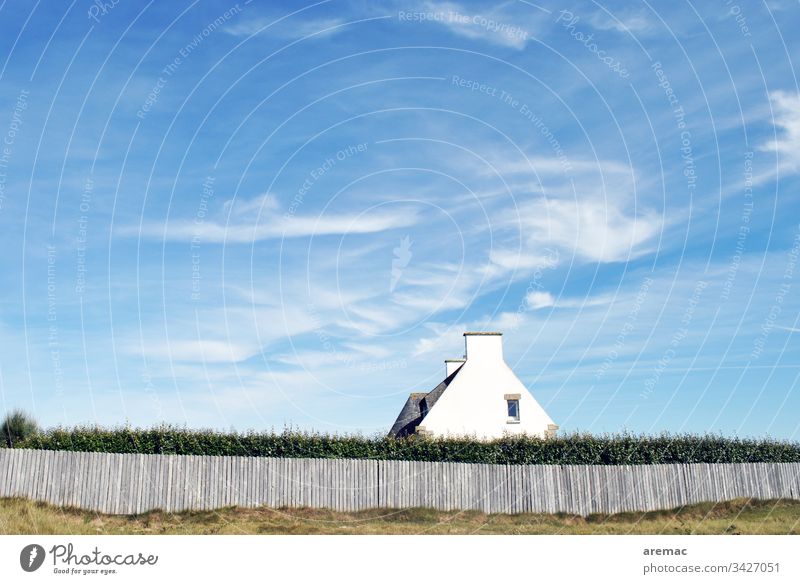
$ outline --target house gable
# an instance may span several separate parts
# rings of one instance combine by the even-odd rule
[[[481,439],[499,438],[511,434],[524,434],[545,437],[554,423],[534,397],[505,363],[497,364],[490,369],[470,362],[469,358],[458,375],[424,418],[424,429],[433,435],[472,436]],[[519,400],[519,421],[508,421],[508,397]]]
[[[451,366],[449,362],[460,361],[456,370],[428,394],[411,394],[389,435],[400,437],[419,432],[436,436],[470,436],[480,439],[490,439],[517,434],[545,437],[552,434],[557,426],[503,359],[501,333],[465,333],[466,360],[448,360],[448,371]],[[514,405],[519,416],[509,416],[509,400],[516,400]]]

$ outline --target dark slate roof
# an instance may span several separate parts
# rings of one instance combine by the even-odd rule
[[[407,400],[390,431],[389,436],[400,438],[413,434],[421,423],[427,413],[435,404],[461,369],[461,367],[453,373],[428,393],[412,393]],[[421,413],[425,410],[425,414]]]

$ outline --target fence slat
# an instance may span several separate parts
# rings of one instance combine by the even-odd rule
[[[438,462],[340,459],[313,459],[129,454],[1,449],[0,454],[0,497],[21,497],[112,514],[136,514],[160,508],[168,512],[209,509],[231,506],[305,507],[352,511],[374,508],[426,507],[444,511],[474,509],[489,513],[614,513],[675,508],[704,501],[718,502],[740,497],[760,499],[783,498],[800,499],[800,463],[684,464],[617,466],[589,465],[496,465]]]

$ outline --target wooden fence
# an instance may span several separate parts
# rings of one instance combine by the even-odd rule
[[[167,511],[214,509],[229,506],[308,507],[352,511],[373,508],[429,507],[441,510],[475,509],[489,513],[548,513],[563,512],[581,515],[667,509],[705,501],[720,501],[743,497],[765,499],[800,499],[800,463],[709,464],[608,466],[600,465],[495,465],[435,462],[122,454],[0,449],[0,497],[18,497],[112,514],[135,514],[158,508]]]

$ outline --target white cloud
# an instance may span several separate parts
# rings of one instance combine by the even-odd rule
[[[516,331],[525,323],[526,318],[524,313],[518,311],[514,312],[503,312],[497,315],[493,320],[492,328],[499,331]]]
[[[493,161],[492,168],[484,167],[481,170],[484,175],[491,175],[497,170],[502,175],[511,174],[546,175],[569,176],[576,179],[580,175],[590,174],[601,178],[605,175],[633,175],[633,169],[630,165],[612,160],[590,159],[562,160],[556,157],[546,157],[536,156],[514,161],[502,160]]]
[[[597,12],[591,17],[590,22],[595,29],[602,30],[612,30],[623,33],[642,33],[650,31],[653,27],[653,23],[642,13],[620,14],[611,15],[605,12]]]
[[[553,254],[558,261],[558,251],[573,254],[580,260],[605,263],[623,261],[641,256],[653,250],[649,245],[663,226],[663,218],[649,210],[636,210],[636,187],[634,170],[630,165],[612,160],[577,159],[570,161],[568,171],[556,158],[533,158],[529,160],[499,163],[499,169],[505,176],[532,176],[534,170],[542,180],[546,177],[554,178],[546,187],[547,196],[540,196],[527,203],[520,203],[516,212],[506,213],[507,226],[519,229],[522,238],[528,237],[516,260],[514,253],[506,251],[493,253],[491,259],[496,267],[516,269],[521,268],[535,269],[552,265]],[[565,173],[570,181],[563,181]]]
[[[474,40],[481,40],[494,44],[509,47],[519,50],[523,49],[532,37],[530,29],[531,25],[530,20],[522,21],[501,7],[483,12],[473,12],[454,2],[439,2],[429,1],[421,4],[420,12],[436,16],[429,18],[430,21],[445,27],[453,33]]]
[[[277,204],[272,196],[263,195],[254,199],[226,203],[227,221],[222,217],[201,221],[181,219],[164,222],[151,222],[138,226],[130,225],[117,229],[117,235],[169,241],[191,241],[196,238],[205,243],[249,243],[268,239],[333,235],[374,233],[396,228],[410,226],[417,222],[417,213],[411,209],[372,213],[343,213],[314,216],[308,215],[285,216],[279,213]]]
[[[377,335],[393,331],[406,322],[408,317],[408,312],[387,311],[383,303],[372,303],[352,306],[348,307],[348,318],[339,320],[337,324],[343,328],[356,331],[362,334]]]
[[[608,201],[579,200],[547,200],[543,198],[520,207],[518,220],[523,233],[528,233],[530,247],[534,249],[550,246],[573,253],[582,260],[603,263],[624,261],[638,257],[652,251],[650,244],[664,224],[661,217],[649,211],[633,215],[624,211],[621,204]]]
[[[233,217],[242,218],[253,218],[263,213],[274,212],[278,210],[279,204],[277,198],[268,192],[250,199],[231,199],[224,202],[223,207],[225,213]]]
[[[376,359],[387,359],[394,356],[392,351],[387,348],[388,347],[372,344],[367,344],[348,342],[343,342],[342,345],[352,350],[357,354],[364,355]]]
[[[781,326],[776,326],[776,328],[790,332],[795,333],[800,333],[800,328]]]
[[[245,360],[258,352],[258,347],[253,344],[238,343],[216,340],[175,340],[168,343],[148,343],[141,347],[135,348],[132,352],[138,353],[150,358],[192,362],[237,362]]]
[[[154,361],[166,361],[192,363],[240,363],[260,354],[277,341],[312,331],[327,323],[325,315],[313,314],[304,306],[288,303],[281,306],[253,306],[231,305],[202,310],[191,316],[175,312],[172,316],[167,336],[161,328],[155,329],[145,328],[141,335],[148,340],[144,343],[130,339],[123,343],[128,354],[145,357]]]
[[[330,36],[344,30],[344,20],[340,18],[326,18],[300,21],[296,19],[288,20],[263,17],[256,18],[231,25],[222,30],[227,33],[239,37],[247,37],[258,34],[263,34],[282,39],[298,39],[307,37],[311,35],[315,37]]]
[[[269,359],[273,362],[313,371],[323,367],[340,364],[346,364],[354,362],[356,355],[352,353],[330,350],[332,351],[297,351],[290,353],[285,353],[274,355]]]
[[[535,251],[526,249],[511,250],[503,248],[492,249],[489,255],[489,261],[485,268],[486,278],[491,279],[501,277],[513,272],[520,274],[526,274],[545,268],[555,268],[559,262],[559,250],[547,248]],[[539,251],[543,252],[547,255],[542,255]]]
[[[384,363],[399,359],[397,355],[385,345],[343,342],[336,342],[332,339],[328,339],[326,344],[321,342],[326,350],[316,350],[296,349],[291,352],[278,354],[270,357],[271,361],[313,371],[325,366],[340,365],[353,368],[364,368],[376,362]]]
[[[448,325],[441,323],[429,322],[424,326],[433,333],[428,337],[421,336],[415,341],[412,356],[416,358],[423,355],[431,355],[446,356],[443,358],[459,358],[463,355],[464,349],[463,339],[458,339],[464,331],[457,325]]]
[[[775,91],[770,96],[774,112],[773,122],[775,126],[782,131],[782,135],[773,140],[767,142],[761,146],[761,150],[775,152],[779,158],[779,170],[794,173],[800,171],[800,95],[787,93],[782,91]]]
[[[526,303],[529,308],[536,310],[543,308],[555,306],[556,302],[555,298],[549,292],[533,291],[526,295]]]
[[[667,219],[652,209],[646,197],[640,193],[641,184],[631,163],[605,158],[577,158],[570,160],[568,170],[557,157],[502,158],[498,156],[490,165],[477,168],[479,179],[493,179],[500,175],[504,184],[515,184],[513,192],[504,191],[512,198],[514,205],[496,204],[489,208],[489,218],[484,228],[490,238],[487,261],[482,266],[485,286],[490,290],[502,280],[518,280],[573,261],[597,263],[621,262],[637,258],[654,251],[658,236]]]
[[[403,287],[400,291],[395,291],[391,296],[391,301],[394,306],[410,309],[416,314],[423,313],[433,313],[445,310],[464,308],[473,300],[476,289],[482,282],[482,270],[471,267],[468,263],[460,265],[444,263],[429,262],[418,266],[404,274]]]
[[[551,307],[560,308],[584,308],[608,305],[615,299],[612,296],[604,295],[582,298],[565,298],[560,296],[556,298],[550,292],[537,290],[529,292],[526,297],[526,304],[529,309],[534,310]]]

